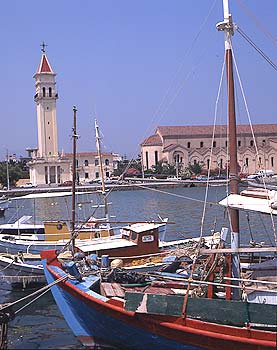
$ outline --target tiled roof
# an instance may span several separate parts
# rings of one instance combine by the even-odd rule
[[[203,125],[201,126],[158,126],[156,132],[163,137],[170,136],[189,136],[196,135],[194,136],[200,135],[198,136],[205,135],[211,135],[213,131],[213,125]],[[254,134],[256,135],[260,133],[264,134],[268,134],[277,135],[277,124],[255,124],[253,126]],[[249,125],[245,125],[241,124],[242,125],[237,125],[237,134],[251,134],[251,129]],[[217,134],[223,135],[227,133],[227,125],[217,125],[215,129]]]
[[[159,135],[157,134],[155,134],[148,137],[148,138],[143,141],[141,145],[146,146],[162,146],[162,141]]]
[[[38,73],[54,73],[50,65],[46,55],[47,54],[43,53],[41,59],[37,72]]]

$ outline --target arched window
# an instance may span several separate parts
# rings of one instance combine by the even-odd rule
[[[210,159],[208,159],[207,162],[207,167],[209,170],[210,164]]]
[[[252,139],[250,142],[250,143],[251,148],[254,144],[254,141]]]
[[[155,151],[155,165],[159,164],[158,163],[158,151]]]
[[[245,164],[248,168],[249,164],[249,159],[247,158],[245,158]]]
[[[238,143],[238,147],[242,146],[241,145],[241,141],[239,139]]]
[[[202,140],[200,143],[200,148],[203,148],[204,144]]]
[[[105,159],[105,165],[108,166],[109,164],[109,159]]]
[[[89,163],[88,160],[85,160],[84,163],[85,166],[88,166]]]
[[[148,151],[145,152],[146,165],[146,169],[149,169],[149,162],[148,155]]]
[[[44,86],[42,89],[43,93],[43,97],[47,96],[46,95],[46,90]]]
[[[53,88],[49,87],[49,97],[52,97],[52,89]]]
[[[213,141],[213,147],[216,147],[216,141]]]
[[[190,148],[191,147],[191,143],[189,142],[187,142],[187,148]]]
[[[274,157],[271,157],[271,165],[273,168],[274,164]]]
[[[95,159],[95,166],[98,166],[99,164],[99,160],[97,159]]]

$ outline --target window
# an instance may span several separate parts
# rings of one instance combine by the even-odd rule
[[[45,179],[45,184],[48,184],[48,167],[46,166],[44,167]]]
[[[110,176],[110,173],[108,172],[106,172],[105,176],[108,177]]]
[[[51,139],[49,135],[49,141]]]
[[[213,147],[216,147],[216,141],[213,141]]]
[[[247,157],[245,160],[245,164],[248,168],[249,164],[249,159]]]
[[[229,146],[228,145],[228,142],[226,140],[225,142],[225,147]]]
[[[49,97],[52,97],[52,89],[53,88],[49,87]]]
[[[95,166],[98,166],[99,164],[99,160],[97,159],[95,159]]]
[[[207,162],[207,167],[209,170],[210,164],[210,159],[208,159]]]
[[[95,175],[96,178],[99,178],[99,172],[96,172]]]
[[[250,146],[253,147],[254,143],[254,141],[252,139],[250,142]]]
[[[43,92],[43,97],[47,96],[46,95],[46,90],[44,86],[42,90]]]
[[[105,159],[105,165],[108,166],[109,164],[109,159]]]
[[[149,161],[148,156],[148,152],[147,150],[145,154],[146,164],[146,169],[149,169]]]
[[[238,147],[242,146],[241,145],[241,141],[239,139],[238,143]]]
[[[194,160],[194,165],[198,164],[197,163],[197,160],[195,158]]]
[[[223,167],[223,159],[221,157],[220,162],[220,164],[219,165],[221,170]]]
[[[88,166],[89,163],[88,160],[85,160],[84,163],[85,166]]]
[[[203,148],[204,144],[202,140],[200,143],[200,148]]]
[[[159,164],[158,163],[158,151],[155,151],[155,165]]]
[[[89,177],[89,173],[85,172],[85,179],[88,179]]]
[[[191,143],[189,142],[187,142],[187,148],[190,148],[191,147]]]
[[[271,165],[273,168],[274,164],[274,157],[271,157]]]

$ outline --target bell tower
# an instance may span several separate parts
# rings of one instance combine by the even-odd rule
[[[41,59],[37,70],[34,75],[36,92],[34,97],[37,107],[38,144],[37,157],[46,159],[56,157],[58,157],[57,123],[56,118],[56,100],[58,99],[58,95],[56,91],[56,84],[55,77],[56,75],[53,71],[46,55],[45,49],[46,45],[43,41],[41,52],[42,51]]]

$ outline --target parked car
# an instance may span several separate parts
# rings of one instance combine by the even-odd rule
[[[72,186],[72,181],[70,180],[66,180],[68,181],[64,181],[64,182],[59,184],[58,186]]]
[[[32,183],[33,182],[28,182],[20,186],[20,188],[32,188],[37,187],[37,185]]]

